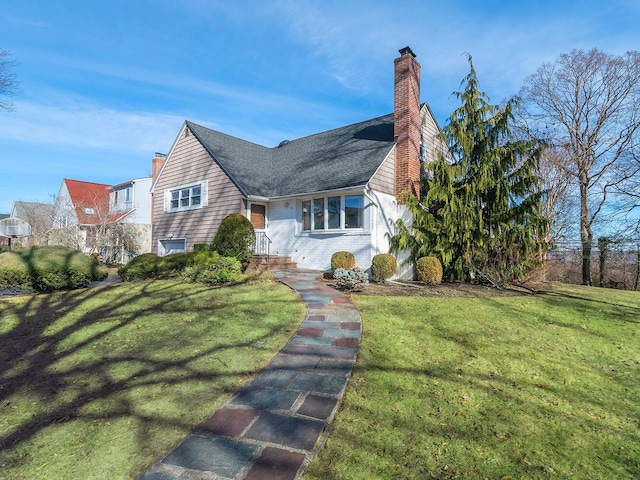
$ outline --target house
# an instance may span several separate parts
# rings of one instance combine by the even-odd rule
[[[0,236],[0,253],[4,250],[8,248],[9,243],[9,239],[8,238],[1,235]],[[0,220],[11,217],[10,216],[10,214],[4,214],[0,213]]]
[[[151,213],[151,199],[149,190],[152,178],[148,177],[128,181],[114,186],[104,184],[67,179],[63,180],[53,208],[53,229],[51,237],[51,243],[64,245],[90,253],[97,252],[101,253],[107,262],[125,262],[132,256],[150,251]]]
[[[112,215],[123,213],[118,222],[125,226],[129,235],[123,235],[119,242],[117,242],[118,247],[114,247],[104,258],[110,258],[117,263],[126,263],[134,255],[151,252],[151,224],[152,198],[150,192],[152,177],[145,177],[132,180],[110,187],[109,198],[109,210]]]
[[[368,268],[374,255],[387,252],[398,219],[411,220],[403,203],[403,193],[408,192],[418,196],[423,164],[435,159],[438,150],[447,151],[436,135],[441,131],[427,104],[420,104],[420,66],[410,48],[406,46],[394,63],[394,112],[389,114],[302,138],[283,142],[272,148],[259,145],[185,121],[166,157],[155,157],[153,163],[153,251],[161,255],[177,251],[191,251],[195,244],[211,242],[222,219],[233,212],[248,216],[256,230],[258,253],[289,257],[301,268],[327,270],[334,252],[344,250],[353,252],[358,266]],[[413,272],[405,270],[398,276],[409,277]]]
[[[13,204],[10,217],[15,218],[19,218],[27,222],[31,227],[32,234],[19,240],[24,247],[39,245],[47,245],[52,227],[53,205],[39,202],[33,202],[15,201]]]

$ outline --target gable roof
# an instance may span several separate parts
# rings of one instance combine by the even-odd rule
[[[10,216],[20,218],[27,221],[32,217],[51,218],[53,213],[54,206],[50,204],[35,202],[14,201]]]
[[[358,123],[282,143],[278,147],[269,148],[209,129],[189,121],[185,124],[245,196],[279,197],[340,189],[366,185],[394,146],[393,113]]]
[[[72,203],[80,225],[96,225],[114,222],[123,217],[127,212],[108,215],[109,201],[110,185],[74,180],[65,178],[63,181],[66,185]],[[95,212],[93,214],[85,212],[85,207],[93,208]]]

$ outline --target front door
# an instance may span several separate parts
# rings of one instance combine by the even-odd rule
[[[252,203],[250,207],[250,221],[254,228],[256,235],[256,242],[254,252],[257,255],[269,255],[269,246],[270,240],[266,234],[266,206],[261,204],[256,204]]]
[[[266,226],[265,221],[266,205],[255,204],[251,203],[251,216],[250,220],[255,230],[264,230]]]

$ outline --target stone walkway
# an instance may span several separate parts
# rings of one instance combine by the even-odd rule
[[[315,280],[319,272],[299,270],[274,271],[278,279],[300,294],[307,307],[306,319],[285,347],[255,379],[200,425],[180,444],[160,461],[149,468],[138,480],[286,480],[299,478],[306,467],[327,438],[330,424],[339,406],[349,380],[355,362],[361,334],[360,316],[347,297]]]

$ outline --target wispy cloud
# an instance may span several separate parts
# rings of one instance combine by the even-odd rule
[[[110,150],[127,150],[152,152],[160,146],[165,145],[173,139],[183,119],[174,115],[149,112],[124,112],[111,109],[87,101],[81,102],[76,99],[64,102],[44,105],[20,101],[15,102],[15,111],[10,115],[0,116],[0,138],[20,142],[54,146],[72,146],[76,148],[86,148]]]

